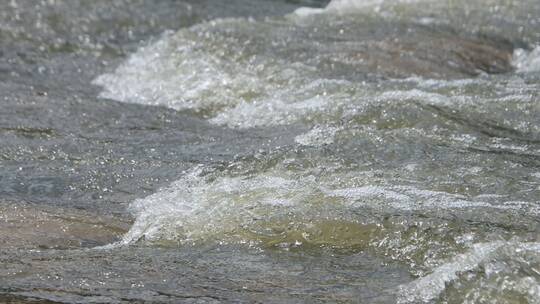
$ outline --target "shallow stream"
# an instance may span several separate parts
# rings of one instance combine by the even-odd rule
[[[240,0],[228,1],[161,1],[5,0],[0,3],[0,281],[0,301],[16,303],[147,303],[540,303],[540,3],[536,0],[363,0],[299,1]]]

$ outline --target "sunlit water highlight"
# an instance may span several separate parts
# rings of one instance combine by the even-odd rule
[[[240,133],[246,142],[268,142],[266,146],[216,161],[192,161],[175,180],[154,193],[134,200],[128,208],[133,220],[131,228],[116,241],[88,251],[117,266],[84,267],[78,270],[89,276],[88,290],[108,281],[119,289],[126,288],[121,278],[132,278],[133,300],[175,301],[183,295],[169,293],[178,286],[191,286],[189,282],[176,282],[182,276],[213,292],[214,298],[196,288],[185,291],[204,301],[286,301],[275,293],[298,294],[305,301],[394,303],[540,303],[540,21],[540,4],[534,1],[333,0],[324,8],[298,8],[283,16],[214,18],[152,38],[117,66],[92,81],[102,89],[99,102],[120,102],[148,107],[167,107],[197,122],[191,145],[221,137],[214,129]],[[116,300],[114,292],[100,290],[102,294],[82,296],[74,292],[53,299],[84,302]],[[20,274],[40,256],[55,261],[54,253],[30,253],[8,270]],[[137,265],[148,266],[154,255],[161,260],[152,262],[164,271],[144,270],[149,278],[139,279]],[[211,148],[225,152],[236,147],[235,139]],[[91,264],[84,253],[74,253],[67,265],[79,260]],[[119,232],[99,221],[95,229],[111,230],[108,240]],[[48,298],[44,290],[17,293]],[[238,287],[249,292],[247,298],[230,291]],[[221,278],[218,285],[210,282],[213,275]],[[209,153],[207,146],[191,153]],[[136,145],[132,149],[161,149]],[[280,134],[268,139],[259,134]],[[169,292],[155,292],[153,286]]]
[[[301,123],[312,129],[295,137],[297,148],[272,150],[231,164],[225,169],[198,167],[168,187],[131,205],[136,221],[121,244],[141,242],[173,246],[203,242],[238,243],[259,247],[298,248],[327,247],[349,251],[365,251],[405,265],[419,278],[397,290],[399,303],[446,301],[453,303],[501,301],[539,303],[538,220],[540,215],[538,161],[540,156],[539,59],[538,47],[493,50],[493,41],[475,36],[475,30],[507,41],[540,42],[537,33],[523,31],[526,21],[518,19],[524,12],[510,2],[491,1],[494,9],[507,18],[503,32],[488,27],[499,22],[484,16],[483,28],[459,17],[482,3],[449,2],[441,5],[428,1],[335,1],[323,9],[300,9],[288,17],[254,20],[245,18],[216,20],[162,36],[159,40],[141,48],[113,73],[101,76],[94,81],[105,88],[101,96],[121,101],[164,106],[196,114],[215,124],[235,128],[266,127]],[[467,29],[470,34],[454,37],[449,25]],[[423,44],[424,39],[438,39],[443,36],[447,45]],[[445,53],[451,43],[461,45],[451,53]],[[426,5],[431,17],[421,17]],[[479,64],[480,56],[492,56]],[[369,35],[363,32],[365,28],[376,32]],[[426,24],[437,30],[426,31]]]

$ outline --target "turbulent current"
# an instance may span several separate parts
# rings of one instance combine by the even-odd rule
[[[55,41],[45,63],[33,69],[32,57],[22,58],[22,71],[10,72],[9,57],[0,72],[7,91],[5,116],[0,112],[0,134],[8,146],[0,151],[0,168],[12,173],[0,177],[0,242],[7,246],[0,251],[0,297],[16,303],[33,300],[73,303],[169,302],[354,303],[540,303],[540,3],[536,0],[350,0],[281,2],[264,0],[223,3],[216,1],[178,1],[173,8],[163,1],[120,1],[115,4],[45,1],[35,10],[56,11],[44,21],[47,34]],[[40,47],[30,29],[0,13],[2,22],[13,29],[0,31],[12,44],[0,57]],[[41,101],[35,124],[25,113],[36,103],[25,104],[25,80]],[[66,30],[59,25],[69,12],[84,19]],[[33,10],[29,2],[11,1],[11,11]],[[28,184],[40,177],[43,183],[22,189],[26,179],[14,172],[28,170]],[[36,78],[27,75],[49,71],[55,76]],[[75,42],[60,40],[70,32]],[[122,25],[107,25],[122,17]],[[120,12],[131,6],[131,16]]]

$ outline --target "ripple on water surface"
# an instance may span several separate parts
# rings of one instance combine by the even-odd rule
[[[539,5],[529,1],[520,8],[506,1],[488,1],[495,11],[481,10],[482,2],[384,1],[333,1],[324,9],[301,9],[286,17],[257,20],[242,18],[216,20],[164,35],[157,41],[142,47],[114,72],[100,76],[94,82],[104,87],[102,97],[151,105],[163,105],[208,119],[209,123],[243,129],[293,124],[305,125],[309,131],[295,135],[296,146],[265,151],[219,167],[198,166],[169,186],[130,205],[136,222],[117,246],[137,244],[171,247],[211,243],[248,245],[255,248],[301,251],[324,248],[351,254],[362,252],[405,268],[417,278],[392,291],[399,303],[436,302],[454,303],[487,301],[538,302],[540,284],[538,238],[540,181],[536,178],[540,157],[540,122],[537,33],[523,29],[537,21],[526,17],[525,7],[540,13]],[[479,18],[464,18],[469,13]]]
[[[44,236],[65,241],[46,250],[32,250],[19,254],[16,248],[6,248],[2,257],[10,262],[0,276],[11,294],[71,302],[158,301],[265,301],[351,302],[359,299],[375,303],[480,303],[484,302],[539,303],[540,270],[539,229],[540,207],[540,93],[538,19],[540,7],[537,1],[480,1],[380,0],[366,1],[334,0],[325,9],[301,9],[282,17],[216,19],[164,34],[145,44],[112,72],[97,77],[93,83],[104,87],[100,97],[147,106],[165,106],[196,118],[203,134],[209,125],[243,137],[245,142],[261,140],[259,134],[281,125],[288,143],[196,166],[182,173],[175,182],[129,205],[135,222],[125,234],[125,224],[112,224],[108,219],[88,220],[91,214],[75,213],[67,219],[38,208],[1,206],[0,226],[25,232],[30,223],[43,223]],[[60,251],[81,240],[80,231],[96,239],[95,245],[112,244],[90,250]],[[19,237],[23,248],[37,246],[38,241]],[[0,233],[0,240],[11,240],[11,233]],[[8,134],[28,134],[10,128]],[[62,229],[62,233],[51,236],[50,230]],[[203,135],[192,142],[205,141]]]

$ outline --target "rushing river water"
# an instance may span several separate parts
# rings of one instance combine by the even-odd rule
[[[0,2],[0,292],[0,302],[17,303],[254,303],[540,303],[540,2],[536,0],[306,0],[164,1],[4,0]]]

